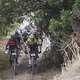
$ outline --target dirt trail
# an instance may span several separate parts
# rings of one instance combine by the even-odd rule
[[[49,69],[48,72],[46,68],[45,70],[44,67],[40,66],[39,68],[38,66],[38,72],[34,75],[31,74],[30,67],[29,69],[25,61],[24,62],[24,63],[20,65],[19,66],[18,71],[18,75],[15,76],[12,72],[11,68],[10,70],[7,70],[3,72],[2,73],[3,77],[2,75],[2,80],[52,80],[54,75],[58,74],[57,73],[54,69]]]
[[[2,71],[1,69],[0,72],[0,80],[80,80],[80,60],[76,61],[71,65],[70,65],[65,69],[67,70],[62,69],[62,73],[61,70],[54,68],[50,68],[47,66],[41,63],[44,63],[42,62],[43,60],[42,54],[38,55],[40,56],[38,60],[38,66],[37,71],[35,75],[32,75],[31,72],[30,68],[28,66],[28,59],[25,55],[24,53],[22,56],[22,57],[19,58],[18,73],[19,74],[15,76],[13,73],[13,72],[11,68],[7,70]],[[47,46],[48,47],[50,44],[50,42],[47,42],[50,40],[47,38],[45,38],[43,44],[42,52],[44,52]]]
[[[21,58],[20,56],[18,68],[18,75],[15,76],[13,73],[12,69],[11,68],[5,71],[1,71],[0,73],[0,77],[1,79],[0,80],[52,80],[54,75],[56,75],[59,71],[59,70],[54,68],[52,69],[48,69],[48,68],[46,65],[45,67],[43,63],[42,65],[42,54],[40,54],[40,57],[38,61],[38,66],[37,71],[35,75],[32,75],[29,67],[28,66],[28,60],[25,56],[24,53]],[[42,51],[43,52],[44,52],[46,48],[50,45],[49,39],[45,37],[43,44]]]

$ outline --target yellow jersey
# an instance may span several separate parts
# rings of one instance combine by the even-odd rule
[[[40,44],[38,40],[35,38],[33,40],[29,38],[28,38],[26,42],[25,41],[25,45],[26,47],[29,43],[29,45]]]

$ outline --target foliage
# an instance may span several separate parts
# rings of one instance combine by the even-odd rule
[[[72,9],[73,13],[73,17],[77,19],[78,20],[80,20],[80,0],[76,0],[74,5],[73,6],[73,11]]]
[[[10,26],[10,24],[14,23],[15,20],[16,22],[21,20],[21,18],[19,17],[23,16],[32,11],[36,11],[35,10],[40,8],[37,6],[41,6],[45,3],[44,2],[40,2],[36,0],[26,0],[28,1],[24,0],[0,0],[0,23],[1,31],[0,29],[1,34],[5,32],[6,31],[2,31],[5,29],[2,29]],[[40,5],[38,4],[41,3]]]
[[[71,16],[72,12],[70,11],[63,11],[65,10],[61,11],[60,18],[59,20],[52,19],[50,22],[50,24],[49,29],[52,34],[52,36],[59,37],[61,37],[69,35],[72,29],[71,24]]]
[[[1,34],[5,32],[4,28],[5,29],[9,28],[7,27],[11,27],[10,25],[15,23],[13,22],[21,23],[23,21],[23,17],[29,13],[32,12],[35,14],[33,21],[34,19],[38,25],[39,26],[43,26],[45,30],[49,31],[48,30],[49,22],[52,18],[59,19],[61,14],[61,12],[59,11],[66,10],[71,10],[72,8],[73,3],[74,5],[75,0],[0,0],[0,23],[1,31],[0,29]]]

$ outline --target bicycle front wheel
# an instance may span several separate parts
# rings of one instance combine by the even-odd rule
[[[16,59],[14,57],[13,66],[13,70],[15,75],[17,75],[17,66]]]
[[[33,61],[35,61],[33,56],[32,59],[32,74],[34,74],[35,68],[35,62]]]

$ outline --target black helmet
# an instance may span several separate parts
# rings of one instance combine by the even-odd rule
[[[15,34],[18,34],[18,30],[17,31],[16,29]]]
[[[16,37],[13,35],[11,35],[11,39],[14,39]]]

